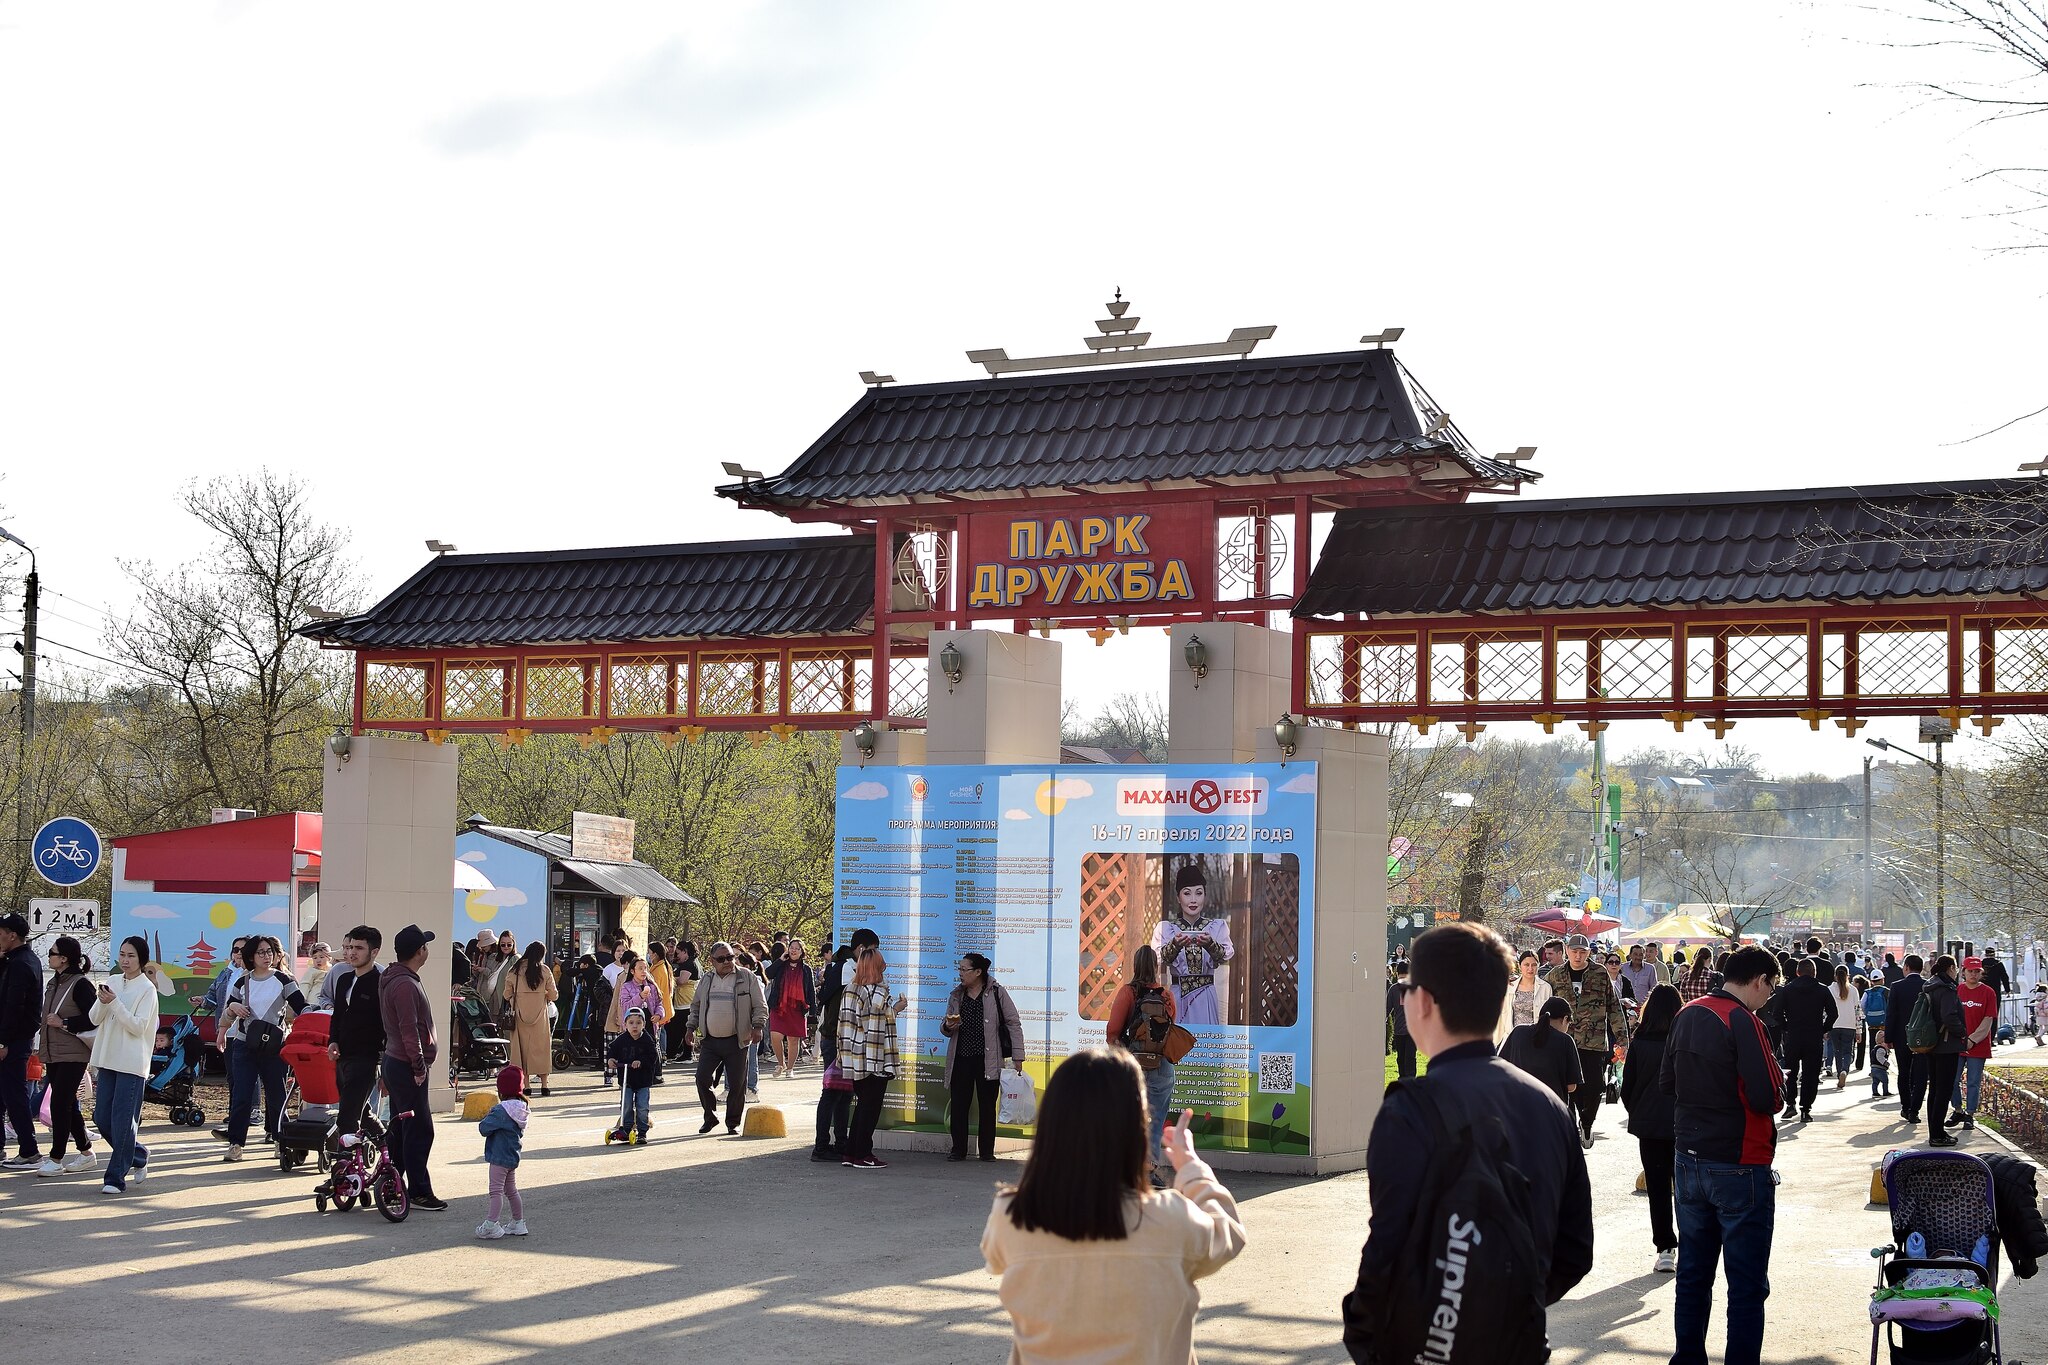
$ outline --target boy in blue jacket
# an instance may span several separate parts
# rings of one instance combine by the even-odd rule
[[[529,1234],[514,1176],[521,1157],[524,1130],[530,1115],[524,1088],[525,1075],[521,1067],[507,1066],[497,1075],[498,1102],[478,1125],[485,1142],[485,1158],[490,1174],[490,1200],[487,1218],[476,1228],[477,1237],[488,1240]],[[509,1206],[512,1222],[500,1223],[501,1201]]]

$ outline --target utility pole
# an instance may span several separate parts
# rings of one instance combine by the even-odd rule
[[[1873,837],[1872,818],[1872,758],[1866,755],[1863,760],[1862,890],[1862,916],[1866,934],[1870,933],[1874,916],[1872,882],[1873,875],[1872,848]]]
[[[1935,829],[1936,845],[1935,868],[1935,884],[1937,940],[1937,955],[1948,951],[1945,923],[1945,864],[1946,838],[1944,797],[1945,789],[1945,774],[1943,740],[1938,737],[1934,739]]]
[[[16,647],[22,656],[20,701],[19,770],[16,798],[16,839],[18,855],[26,866],[30,848],[31,794],[29,788],[30,765],[29,760],[34,731],[37,669],[37,619],[39,600],[39,580],[34,549],[1,526],[0,539],[13,543],[28,551],[32,563],[25,582],[23,639]]]

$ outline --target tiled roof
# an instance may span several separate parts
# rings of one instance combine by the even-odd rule
[[[1340,511],[1295,616],[1455,614],[1670,607],[2022,593],[2048,589],[2048,555],[2013,551],[1982,531],[1987,509],[2044,491],[2036,480],[1993,480],[1974,483],[1551,501],[1509,501]]]
[[[362,648],[432,648],[588,641],[648,641],[680,638],[827,634],[854,631],[872,612],[874,593],[874,537],[837,535],[767,541],[438,556],[370,610],[355,616],[307,624],[299,633],[326,642]]]
[[[869,500],[898,503],[922,495],[988,495],[1032,489],[1205,479],[1269,479],[1286,474],[1337,473],[1384,461],[1447,461],[1464,469],[1458,477],[1510,487],[1536,475],[1476,454],[1451,427],[1427,437],[1411,382],[1390,350],[1379,349],[1319,355],[1239,359],[871,389],[787,470],[766,480],[720,487],[720,495],[748,503],[782,505]]]

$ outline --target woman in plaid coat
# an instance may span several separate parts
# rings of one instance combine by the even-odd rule
[[[873,1138],[888,1083],[899,1069],[895,1028],[896,1016],[908,1001],[903,996],[892,1000],[886,977],[886,961],[878,948],[864,949],[857,962],[853,986],[842,994],[839,1002],[838,1063],[844,1076],[852,1083],[855,1104],[847,1141],[847,1154],[840,1164],[851,1169],[883,1170],[888,1164],[874,1157]]]

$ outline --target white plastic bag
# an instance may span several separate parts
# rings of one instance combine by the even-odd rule
[[[1015,1126],[1032,1124],[1035,1120],[1037,1104],[1034,1088],[1028,1076],[1017,1070],[1005,1068],[1001,1077],[1001,1094],[997,1118],[1001,1124]]]

